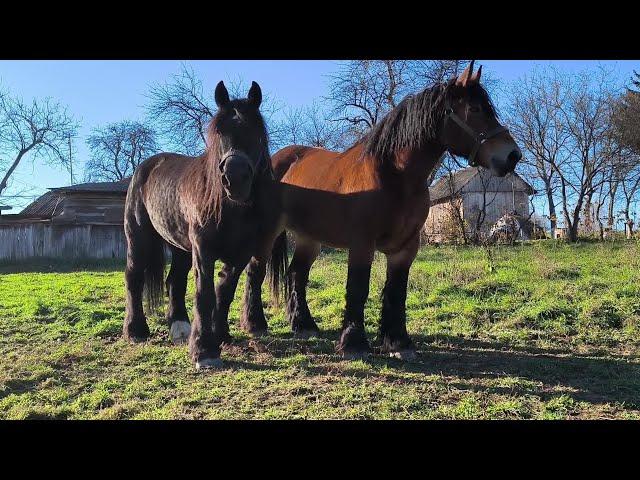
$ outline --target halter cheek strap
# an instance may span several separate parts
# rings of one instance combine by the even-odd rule
[[[473,167],[477,166],[476,155],[483,144],[489,139],[503,132],[508,131],[507,127],[499,126],[487,132],[476,133],[468,124],[455,113],[450,105],[447,105],[445,112],[445,117],[444,126],[446,127],[449,119],[453,120],[458,126],[474,140],[474,145],[468,157],[468,164]]]

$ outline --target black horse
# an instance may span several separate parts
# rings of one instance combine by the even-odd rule
[[[281,229],[279,197],[270,161],[266,128],[259,109],[262,98],[260,87],[254,81],[246,99],[231,100],[222,81],[215,89],[215,98],[219,111],[208,126],[207,150],[200,157],[190,157],[173,153],[162,153],[149,158],[140,165],[133,176],[127,194],[124,223],[128,249],[125,276],[127,295],[125,320],[123,330],[124,337],[134,342],[145,341],[150,334],[142,306],[143,290],[153,311],[163,300],[164,257],[165,241],[171,249],[171,267],[165,282],[170,301],[167,316],[172,341],[180,344],[188,339],[190,356],[198,369],[220,366],[220,345],[229,339],[228,310],[239,274],[249,263],[248,274],[263,278],[275,238]],[[193,325],[190,325],[185,305],[187,275],[193,264],[196,286]],[[286,245],[279,244],[273,249],[274,260],[283,271],[286,261]],[[225,263],[219,283],[214,290],[214,266],[218,258]],[[279,274],[272,277],[276,292]]]

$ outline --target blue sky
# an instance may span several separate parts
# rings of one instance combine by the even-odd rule
[[[83,141],[93,128],[121,120],[144,120],[145,94],[151,85],[169,80],[170,76],[180,72],[182,61],[171,61],[0,61],[0,84],[26,99],[51,97],[69,106],[69,112],[81,121],[80,137],[77,143],[76,178],[82,180],[81,169],[89,154]],[[245,82],[258,81],[264,92],[275,95],[282,104],[293,107],[308,104],[326,94],[329,81],[328,75],[338,68],[338,61],[285,61],[248,60],[244,61],[186,61],[202,80],[206,91],[213,92],[216,83],[221,79],[228,81],[241,77]],[[477,60],[483,67],[484,72],[504,83],[512,82],[533,69],[537,65],[553,64],[563,71],[575,72],[596,67],[600,63],[613,68],[616,79],[622,84],[628,81],[634,68],[640,71],[640,61],[551,61]],[[45,166],[26,160],[16,171],[13,187],[28,186],[36,187],[35,193],[43,193],[47,188],[69,184],[69,173],[58,168]],[[28,197],[15,203],[14,213],[31,201]]]

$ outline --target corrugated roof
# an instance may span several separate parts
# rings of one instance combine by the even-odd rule
[[[117,193],[126,193],[131,178],[129,177],[117,182],[92,182],[72,185],[63,187],[53,188],[50,190],[61,192],[84,192]]]
[[[70,192],[101,193],[111,193],[126,194],[130,180],[130,177],[117,182],[92,182],[63,187],[52,188],[22,210],[19,215],[22,217],[40,217],[51,218],[60,212],[61,204],[65,194]]]
[[[439,179],[434,185],[429,188],[430,197],[431,203],[449,198],[465,187],[481,170],[477,167],[468,167],[461,170],[454,172]],[[536,192],[527,182],[514,172],[505,177],[514,176],[524,183],[530,195]]]
[[[53,217],[59,207],[60,209],[60,204],[64,196],[54,191],[49,191],[38,198],[26,207],[20,212],[20,216],[46,217],[49,218]]]

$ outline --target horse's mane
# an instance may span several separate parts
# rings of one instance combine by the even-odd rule
[[[222,182],[222,174],[218,166],[221,154],[220,141],[220,135],[217,128],[220,112],[210,120],[207,130],[207,142],[206,150],[201,156],[197,157],[192,169],[190,171],[188,180],[189,188],[192,193],[196,207],[196,215],[198,223],[202,226],[212,218],[216,224],[220,222],[223,202],[225,197]],[[268,134],[262,117],[259,113],[259,119],[258,126],[263,157],[258,160],[258,170],[257,175],[273,174],[268,145]],[[234,100],[231,102],[241,102],[245,100]]]
[[[415,149],[424,147],[428,143],[436,140],[437,128],[444,114],[445,104],[446,99],[456,87],[455,78],[447,82],[428,87],[416,94],[411,94],[406,97],[366,134],[355,144],[364,144],[363,155],[371,157],[376,167],[392,165],[398,152],[404,149]],[[480,84],[470,87],[470,95],[480,101],[486,110],[497,117],[497,111],[485,89]]]

